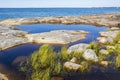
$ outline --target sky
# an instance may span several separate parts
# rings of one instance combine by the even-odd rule
[[[16,8],[20,7],[24,8],[23,7],[27,8],[31,7],[29,8],[36,8],[34,7],[38,8],[42,8],[46,7],[44,8],[49,7],[120,7],[120,0],[0,0],[0,7],[3,8],[3,7],[7,8],[5,7],[10,8]]]

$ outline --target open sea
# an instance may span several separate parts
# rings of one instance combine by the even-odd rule
[[[83,15],[100,14],[109,13],[120,12],[120,8],[0,8],[0,21],[7,19],[18,18],[23,18],[40,17],[58,16],[78,16]],[[54,24],[34,24],[30,25],[26,25],[16,26],[14,27],[19,28],[23,30],[24,31],[28,31],[30,33],[37,33],[46,32],[54,30],[83,30],[88,31],[91,33],[87,35],[86,39],[72,43],[73,44],[69,44],[66,46],[69,46],[80,43],[90,43],[92,41],[96,41],[96,38],[100,36],[99,33],[100,31],[104,31],[108,29],[106,26],[98,27],[90,25],[86,25],[82,24],[78,25],[72,25]],[[35,51],[38,50],[41,45],[42,44],[26,44],[22,45],[5,50],[1,51],[0,52],[0,62],[4,64],[12,66],[12,62],[18,57],[23,56],[28,56]],[[105,74],[99,73],[96,76],[95,74],[83,76],[82,75],[82,79],[79,78],[79,76],[70,78],[69,79],[69,76],[67,80],[120,80],[120,73],[111,73]],[[55,49],[56,50],[60,49],[61,46],[59,45],[54,45]],[[92,79],[89,79],[90,78]]]
[[[74,16],[72,15],[77,16],[81,15],[96,14],[111,13],[114,12],[120,12],[120,8],[116,8],[112,7],[114,8],[0,8],[0,21],[2,20],[14,18],[30,17],[41,17],[56,16]]]

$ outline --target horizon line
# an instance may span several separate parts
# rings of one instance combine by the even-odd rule
[[[1,8],[120,8],[120,6],[118,7],[0,7]]]

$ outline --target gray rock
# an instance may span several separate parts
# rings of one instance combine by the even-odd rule
[[[117,35],[119,31],[106,31],[104,32],[100,32],[100,35],[103,37],[115,38]]]
[[[65,62],[64,65],[65,68],[71,70],[75,70],[75,71],[81,68],[82,66],[79,64],[74,63],[70,62]]]
[[[81,43],[79,44],[74,45],[70,47],[69,47],[67,51],[68,53],[77,52],[84,52],[87,48],[89,45],[90,44]]]
[[[22,31],[18,30],[14,30],[12,29],[8,26],[9,27],[1,25],[0,26],[0,51],[1,49],[5,49],[18,45],[23,44],[28,42],[28,39],[24,37],[27,33],[27,32]]]
[[[91,49],[87,49],[83,54],[84,59],[96,62],[98,61],[98,57],[95,52]]]

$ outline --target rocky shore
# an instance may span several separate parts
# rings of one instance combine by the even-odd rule
[[[84,31],[74,31],[60,30],[43,33],[33,34],[27,34],[29,33],[24,31],[18,30],[14,30],[14,26],[18,25],[33,24],[51,23],[54,24],[87,24],[101,26],[116,27],[120,27],[120,13],[110,13],[108,14],[99,14],[95,15],[77,16],[68,16],[52,17],[48,17],[38,18],[40,17],[34,18],[23,18],[11,19],[5,20],[0,22],[0,50],[6,49],[14,46],[31,42],[39,43],[43,43],[60,44],[66,44],[77,41],[83,39],[85,39],[86,34],[88,34],[88,32]],[[101,37],[97,39],[101,42],[105,41],[112,41],[111,37],[102,37]],[[107,34],[111,34],[114,36],[116,35],[113,35],[112,32],[106,32],[108,33],[101,32],[100,34],[103,36],[104,34],[109,35]],[[116,31],[113,32],[115,34],[118,32]],[[102,40],[104,41],[101,41]]]
[[[78,16],[67,16],[51,17],[45,17],[39,18],[41,17],[31,18],[23,18],[11,19],[5,20],[0,22],[0,24],[5,24],[14,26],[19,25],[34,24],[41,24],[45,23],[49,24],[47,23],[54,24],[86,24],[98,26],[103,26],[112,27],[114,26],[119,27],[120,25],[120,14],[119,12],[117,13],[101,14],[92,15]]]
[[[85,39],[85,37],[88,33],[88,32],[81,30],[57,30],[49,32],[40,33],[32,34],[27,34],[29,33],[24,31],[18,30],[14,30],[14,28],[12,28],[6,25],[0,25],[0,50],[8,49],[8,48],[22,44],[29,43],[42,43],[57,44],[66,44],[74,42],[80,40]]]

